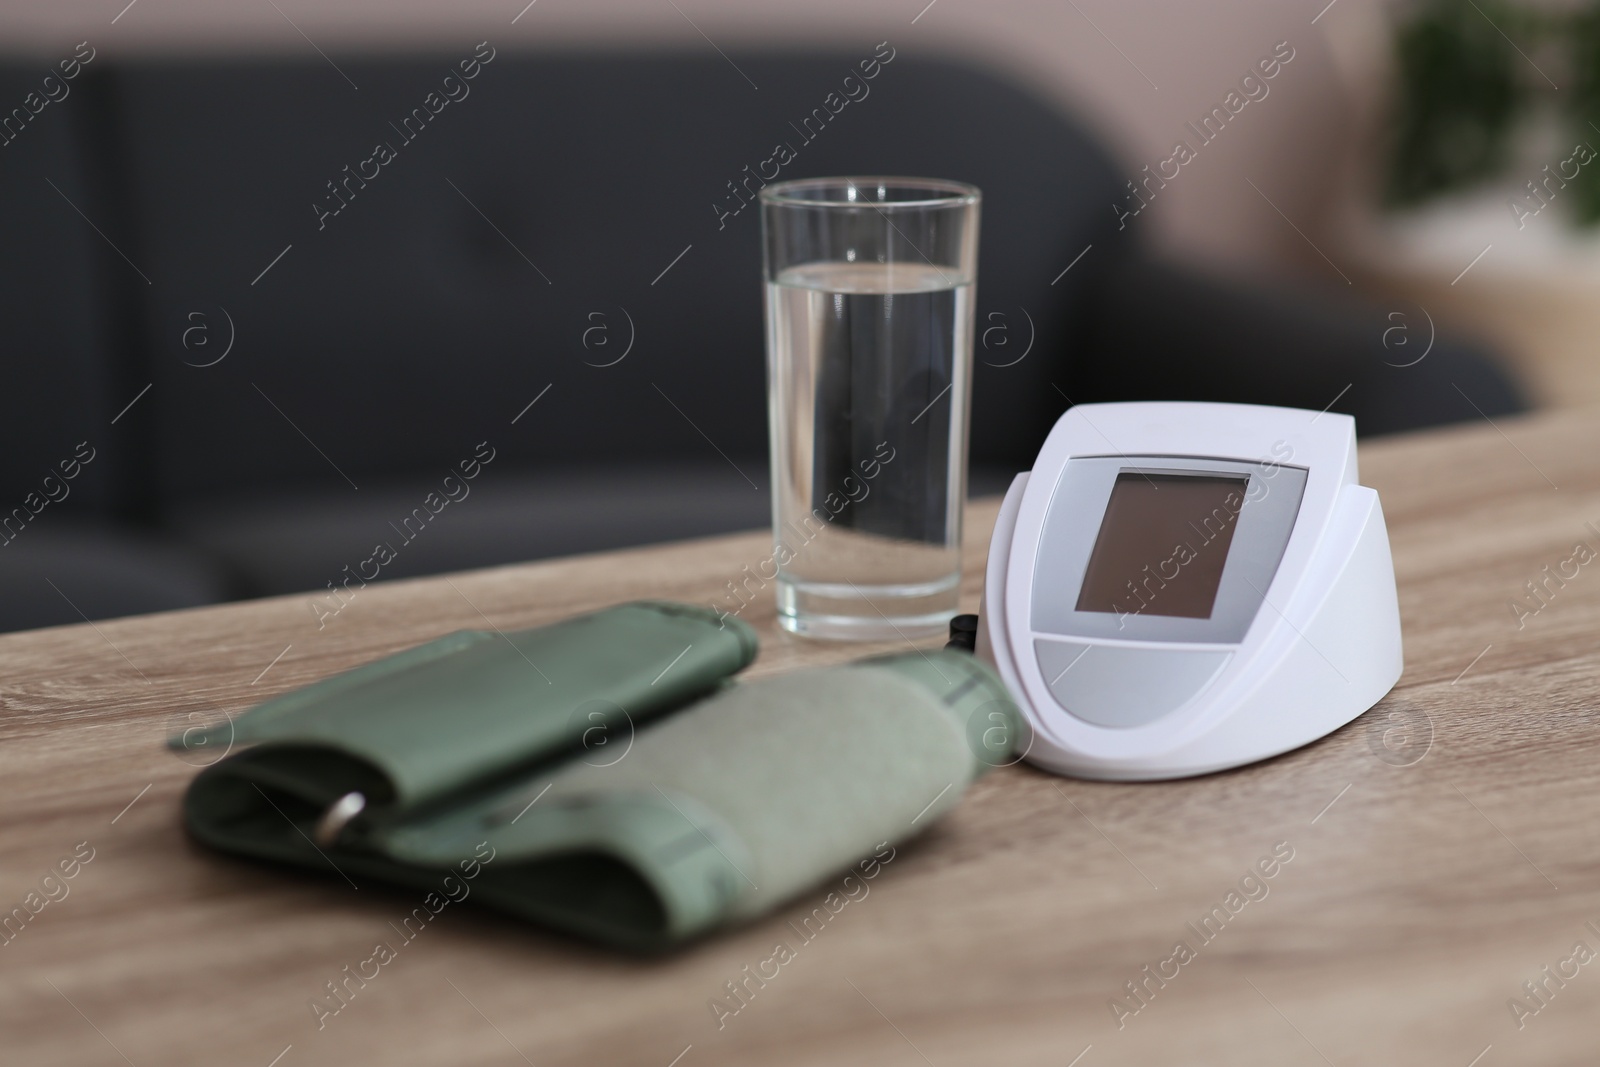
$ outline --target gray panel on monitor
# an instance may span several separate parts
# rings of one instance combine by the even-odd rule
[[[1193,650],[1129,647],[1036,639],[1035,646],[1040,667],[1052,693],[1064,709],[1077,718],[1101,726],[1125,728],[1146,725],[1177,709],[1201,691],[1231,659],[1233,653],[1217,650]]]

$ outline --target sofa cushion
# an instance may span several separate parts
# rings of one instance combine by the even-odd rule
[[[227,599],[231,592],[224,571],[192,549],[136,530],[106,524],[59,522],[31,531],[0,547],[0,632],[70,624],[119,616],[192,607]]]
[[[1008,320],[1012,345],[978,360],[972,441],[977,458],[1025,463],[1061,406],[1046,384],[1066,351],[1068,323],[1082,308],[1087,271],[1059,274],[1086,245],[1114,232],[1115,168],[1075,123],[1001,77],[965,66],[893,54],[892,45],[835,53],[738,55],[757,92],[716,53],[494,54],[469,42],[426,58],[333,57],[359,91],[322,60],[138,61],[115,73],[127,181],[138,208],[156,386],[139,412],[157,435],[162,505],[267,489],[342,488],[448,464],[486,438],[515,466],[537,469],[640,460],[718,463],[717,449],[760,471],[767,444],[758,215],[732,192],[786,143],[796,151],[782,178],[841,173],[923,173],[975,182],[985,191],[978,313],[984,328]],[[209,367],[178,343],[191,320],[234,341],[230,355]],[[878,63],[871,81],[861,79],[861,62]],[[1030,358],[1003,368],[1030,343]]]
[[[175,536],[200,547],[228,569],[241,593],[253,595],[325,591],[329,583],[341,587],[348,576],[393,578],[605,550],[769,526],[770,498],[725,462],[711,464],[604,466],[529,474],[487,469],[471,482],[452,481],[452,493],[443,492],[436,479],[364,485],[359,494],[328,490],[236,500],[221,498],[180,508],[173,517]],[[1015,471],[983,467],[973,471],[972,488],[979,493],[1003,492]],[[744,566],[761,560],[728,560],[728,580],[735,580]],[[389,545],[393,559],[374,558],[377,545]]]
[[[44,492],[45,477],[61,478],[61,463],[72,461],[81,441],[97,453],[96,461],[82,471],[66,493],[53,487],[57,511],[106,514],[118,504],[115,472],[130,475],[122,427],[111,425],[119,406],[135,395],[137,370],[120,359],[116,337],[119,283],[145,284],[110,245],[132,245],[126,224],[106,200],[96,177],[96,111],[87,68],[78,62],[72,79],[64,79],[56,63],[73,59],[70,47],[58,61],[0,61],[0,348],[0,516],[21,505],[28,494]]]

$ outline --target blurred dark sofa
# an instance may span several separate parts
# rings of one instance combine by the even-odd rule
[[[823,53],[678,53],[514,54],[464,42],[430,56],[124,61],[100,53],[36,104],[59,56],[0,62],[0,629],[23,628],[340,584],[383,541],[399,547],[380,567],[388,578],[761,526],[769,511],[757,210],[738,208],[781,141],[795,151],[781,178],[844,173],[923,174],[972,181],[985,191],[972,432],[973,491],[995,491],[1024,466],[1068,401],[1191,397],[1349,411],[1367,435],[1516,411],[1518,388],[1482,350],[1443,339],[1414,367],[1382,343],[1391,311],[1314,284],[1245,285],[1154,259],[1140,251],[1145,220],[1116,218],[1131,176],[1083,125],[994,72],[897,53],[865,80],[861,61],[893,53],[873,46]]]

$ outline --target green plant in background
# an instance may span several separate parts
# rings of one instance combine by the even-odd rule
[[[1572,15],[1566,37],[1572,61],[1571,96],[1567,102],[1575,137],[1600,149],[1600,2]],[[1576,218],[1585,225],[1600,224],[1600,159],[1582,168],[1572,183],[1573,207]]]
[[[1396,41],[1399,64],[1399,92],[1396,133],[1387,198],[1396,205],[1412,204],[1444,192],[1474,184],[1499,172],[1507,161],[1512,122],[1523,95],[1512,70],[1513,51],[1490,23],[1465,0],[1445,0],[1427,5],[1399,28]]]
[[[1520,6],[1501,0],[1422,0],[1402,19],[1396,34],[1399,86],[1385,198],[1393,206],[1411,205],[1497,177],[1517,177],[1534,212],[1559,194],[1579,223],[1600,224],[1600,159],[1585,165],[1572,155],[1576,144],[1587,148],[1580,156],[1592,160],[1600,140],[1600,0],[1563,11]],[[1510,174],[1516,125],[1540,104],[1553,105],[1572,140],[1546,169],[1525,176]],[[1564,84],[1559,90],[1544,71],[1552,66]],[[1544,66],[1536,66],[1529,53],[1538,53]]]

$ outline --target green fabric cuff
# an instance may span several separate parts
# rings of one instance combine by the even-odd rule
[[[879,849],[923,829],[956,803],[972,779],[1011,759],[1024,726],[996,675],[964,652],[917,652],[733,686],[726,680],[755,656],[754,633],[738,620],[679,606],[636,604],[503,638],[459,633],[261,706],[239,719],[237,737],[257,745],[202,772],[189,790],[184,809],[192,834],[213,847],[282,862],[436,888],[441,874],[472,863],[479,902],[580,935],[636,950],[659,949],[769,910]],[[349,792],[361,792],[368,805],[330,838],[325,813]]]

